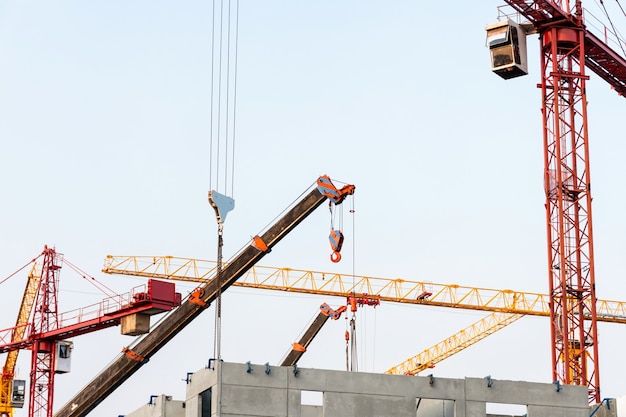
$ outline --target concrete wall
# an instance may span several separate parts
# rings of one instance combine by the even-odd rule
[[[588,417],[587,388],[578,386],[561,386],[559,390],[553,384],[492,380],[478,378],[454,379],[390,375],[309,369],[299,369],[296,375],[292,368],[228,363],[219,363],[216,369],[203,369],[193,374],[187,390],[186,417],[209,417],[201,415],[199,395],[211,387],[212,416],[229,417],[255,416],[260,417],[450,417],[486,417],[487,403],[521,404],[526,406],[527,417]],[[321,405],[303,403],[303,397],[310,392],[320,393]]]
[[[150,403],[143,406],[129,414],[124,417],[185,417],[186,413],[186,405],[184,401],[179,401],[173,400],[171,396],[159,395],[161,396],[154,397],[150,399]]]
[[[590,416],[597,417],[613,417],[626,416],[626,397],[621,397],[616,399],[605,399],[601,404],[592,406],[590,408]]]

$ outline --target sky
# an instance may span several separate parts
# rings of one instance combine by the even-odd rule
[[[224,256],[227,260],[323,175],[356,186],[352,214],[345,209],[343,261],[332,264],[328,242],[330,215],[325,206],[318,209],[262,259],[262,265],[533,292],[548,292],[537,36],[528,37],[530,75],[505,82],[490,71],[484,26],[497,20],[499,2],[330,1],[240,1],[236,84],[235,137],[231,183],[236,206],[224,223]],[[0,1],[0,176],[2,183],[0,227],[0,282],[37,256],[47,244],[101,282],[121,293],[146,282],[141,278],[101,274],[105,255],[165,255],[214,260],[217,256],[217,224],[206,194],[213,187],[211,141],[211,1]],[[626,102],[593,74],[588,83],[590,150],[597,291],[599,299],[626,300],[623,260],[626,231],[623,158],[622,121]],[[224,361],[277,364],[324,302],[338,307],[344,299],[231,288],[224,293],[221,350]],[[360,371],[382,372],[480,319],[484,313],[390,303],[357,312]],[[527,317],[443,362],[431,371],[435,376],[455,378],[474,377],[551,382],[549,326],[547,319]],[[214,350],[214,308],[210,307],[89,415],[99,417],[128,414],[159,393],[185,399],[185,374],[205,367]],[[133,341],[113,328],[75,338],[71,373],[56,377],[54,410],[62,406]],[[599,358],[603,398],[626,395],[621,347],[626,343],[626,329],[616,324],[599,324]],[[301,368],[345,369],[345,320],[328,323],[300,361]],[[59,310],[65,311],[99,302],[104,296],[68,267],[62,268]],[[28,271],[24,270],[0,285],[0,329],[13,326]],[[18,362],[18,377],[28,379],[31,358],[23,351]],[[195,286],[178,282],[177,288],[185,297]],[[624,19],[613,13],[615,26],[624,28]]]

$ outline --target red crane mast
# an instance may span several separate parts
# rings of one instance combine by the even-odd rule
[[[167,282],[152,280],[128,293],[108,298],[97,304],[69,312],[59,313],[58,306],[58,287],[60,271],[63,263],[63,255],[46,246],[41,255],[43,257],[41,278],[33,306],[31,322],[0,331],[0,354],[27,348],[31,350],[31,362],[28,417],[53,417],[54,383],[56,373],[69,373],[72,343],[64,339],[122,324],[122,333],[132,336],[149,332],[149,316],[171,310],[181,304],[181,294],[175,292],[175,284]],[[128,349],[123,349],[127,356],[133,356],[133,352]],[[16,333],[22,336],[15,337]]]
[[[585,71],[585,66],[607,82],[621,95],[626,94],[626,60],[597,37],[588,32],[584,22],[581,1],[554,0],[504,0],[507,4],[532,23],[540,38],[542,111],[544,154],[544,176],[549,272],[552,374],[555,383],[589,386],[589,401],[597,403],[601,402],[596,305],[596,299],[589,162],[586,83],[589,78]]]
[[[59,327],[58,316],[58,303],[57,294],[58,280],[62,262],[62,255],[57,253],[53,248],[44,247],[42,273],[39,289],[35,300],[31,330],[31,338],[33,342],[31,349],[31,362],[29,408],[29,417],[48,417],[52,415],[56,358],[56,340],[50,339],[36,339],[36,335],[40,335],[55,330]]]

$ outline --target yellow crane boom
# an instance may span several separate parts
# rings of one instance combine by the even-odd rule
[[[387,370],[385,374],[406,375],[415,375],[428,368],[432,368],[437,363],[438,363],[511,324],[524,316],[520,314],[514,314],[494,312],[438,343],[426,349],[422,352]]]
[[[11,336],[12,341],[23,339],[30,316],[41,278],[41,272],[36,261],[30,270],[16,321],[16,325]],[[0,379],[0,416],[12,417],[14,405],[12,399],[13,395],[12,390],[16,362],[18,358],[19,350],[14,350],[7,353],[7,357],[2,370],[2,375]]]
[[[261,266],[254,266],[233,284],[235,286],[280,291],[344,297],[351,294],[365,294],[383,301],[494,312],[548,317],[550,313],[549,306],[550,297],[546,294],[508,290],[502,290],[410,280],[398,278],[393,279],[307,270]],[[116,256],[108,255],[105,260],[104,273],[117,274],[203,283],[211,279],[214,275],[216,265],[214,261],[168,256]],[[626,324],[626,302],[620,301],[598,300],[596,306],[598,321]]]
[[[386,373],[414,375],[451,356],[509,325],[525,315],[550,317],[549,303],[550,297],[546,294],[463,286],[454,284],[440,284],[431,282],[348,275],[326,272],[262,266],[254,266],[232,285],[241,287],[332,296],[364,295],[382,301],[487,311],[492,313],[477,322],[386,371]],[[118,274],[203,283],[210,281],[215,274],[216,265],[214,261],[166,256],[117,256],[107,255],[103,272],[110,274]],[[597,321],[626,324],[626,301],[596,300]]]

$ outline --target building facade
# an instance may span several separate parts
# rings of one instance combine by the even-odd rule
[[[428,376],[405,376],[284,367],[263,365],[214,362],[212,368],[201,369],[189,377],[185,402],[175,401],[166,396],[155,397],[154,404],[147,404],[126,417],[306,417],[501,417],[495,414],[486,414],[490,404],[506,404],[524,410],[517,415],[529,417],[590,417],[586,386],[562,386],[551,384],[476,378],[453,379]]]

